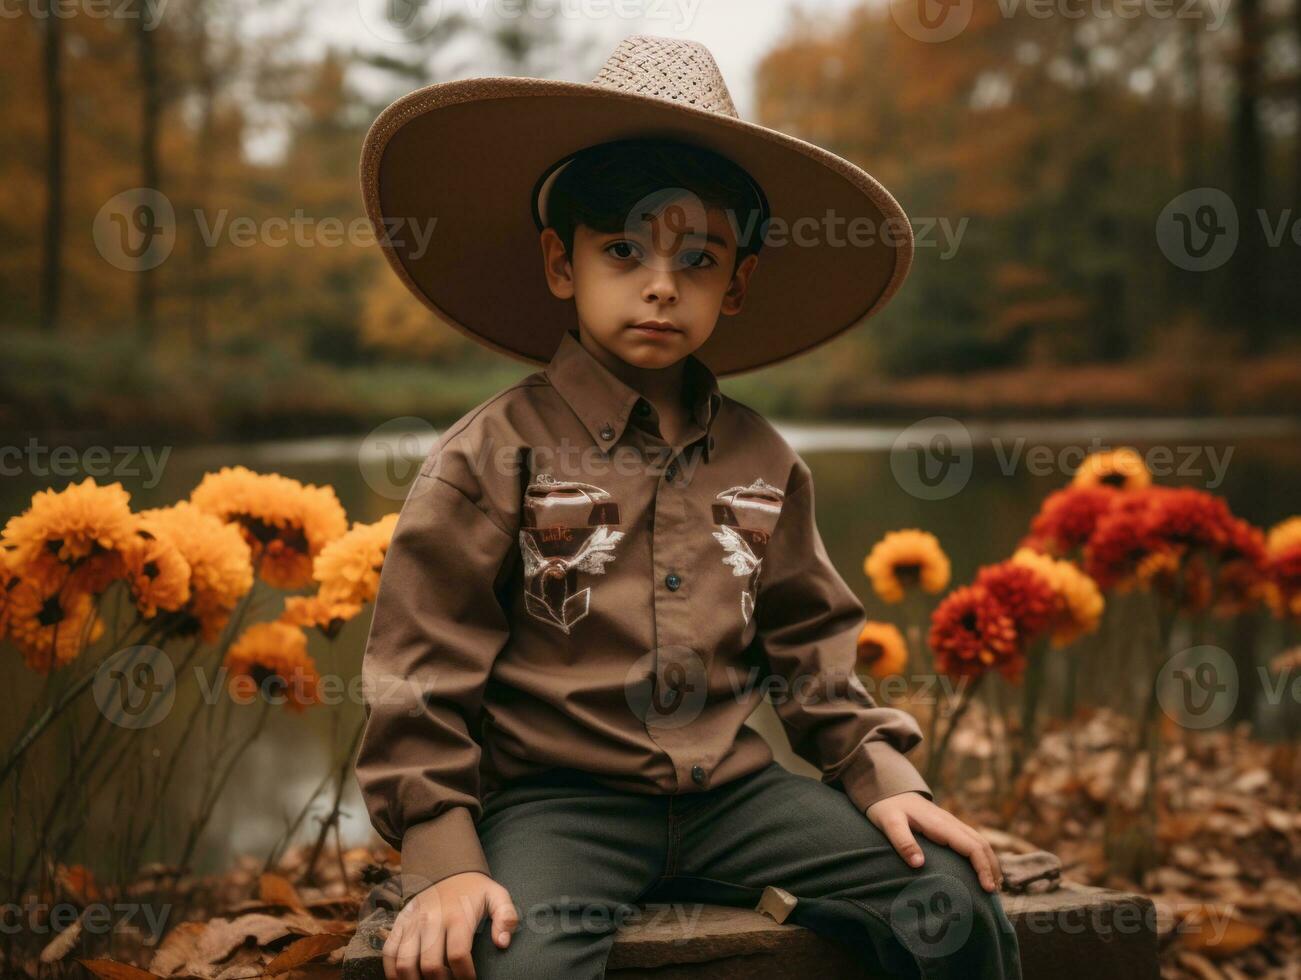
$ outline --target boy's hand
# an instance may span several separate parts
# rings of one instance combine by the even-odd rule
[[[510,935],[518,925],[518,916],[507,889],[477,870],[449,876],[422,890],[402,908],[384,945],[382,957],[386,980],[476,980],[471,950],[475,932],[485,912],[491,915],[490,927],[495,944],[504,949],[509,943]]]
[[[944,844],[967,856],[978,873],[982,884],[990,892],[1002,885],[1003,874],[996,854],[988,842],[975,830],[919,793],[910,791],[883,798],[867,808],[866,817],[884,832],[898,853],[913,867],[920,867],[924,861],[924,854],[911,832],[912,828],[920,830],[933,841]]]

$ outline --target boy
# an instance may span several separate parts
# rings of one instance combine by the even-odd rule
[[[408,493],[386,556],[363,667],[367,720],[355,770],[375,829],[402,854],[403,905],[383,952],[388,977],[600,978],[618,923],[642,901],[682,900],[754,906],[768,884],[795,896],[789,920],[846,943],[862,961],[901,976],[1020,977],[1016,937],[998,899],[999,863],[980,835],[940,808],[905,754],[922,740],[909,713],[876,705],[852,670],[864,608],[831,564],[815,523],[810,469],[765,419],[719,391],[716,377],[790,357],[845,330],[882,305],[903,280],[913,238],[898,203],[864,172],[814,146],[739,120],[708,50],[694,43],[634,34],[621,44],[591,86],[523,79],[476,79],[433,86],[399,100],[373,124],[361,162],[369,216],[389,233],[385,256],[413,292],[450,325],[492,348],[546,366],[477,406],[441,435]],[[891,233],[850,248],[834,236],[774,251],[759,277],[759,252],[774,215],[791,220],[832,211],[894,225]],[[797,752],[822,770],[822,781],[786,772],[745,720],[767,694]],[[417,248],[391,234],[414,214],[434,216],[436,233]]]

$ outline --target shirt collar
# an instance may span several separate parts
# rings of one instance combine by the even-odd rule
[[[545,371],[552,385],[571,407],[598,446],[607,449],[618,443],[637,405],[642,399],[640,393],[612,373],[583,346],[576,331],[571,329],[565,331]],[[687,354],[683,382],[694,396],[693,412],[696,420],[707,434],[704,444],[705,460],[709,459],[713,446],[712,423],[723,400],[716,377],[707,365],[693,354]]]

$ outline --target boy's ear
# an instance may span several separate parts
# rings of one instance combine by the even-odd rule
[[[564,245],[557,232],[550,226],[540,232],[540,244],[542,249],[544,270],[549,288],[553,295],[559,299],[572,299],[575,293],[572,265],[566,252]]]
[[[724,295],[720,310],[722,314],[732,315],[741,312],[751,276],[758,265],[759,255],[751,254],[740,262]]]

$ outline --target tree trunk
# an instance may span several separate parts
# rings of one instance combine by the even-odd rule
[[[160,88],[156,45],[152,30],[142,15],[137,20],[137,48],[139,81],[141,90],[140,117],[141,126],[140,145],[142,187],[161,192],[158,146],[158,130],[160,110]],[[137,272],[136,312],[138,331],[143,341],[152,342],[154,335],[155,298],[155,269],[142,269]]]
[[[62,267],[62,234],[64,203],[64,112],[61,71],[62,23],[53,10],[54,0],[48,0],[45,6],[43,67],[46,109],[46,207],[41,276],[40,321],[43,329],[51,331],[57,328],[59,317],[60,286]]]
[[[1235,206],[1238,210],[1239,238],[1237,249],[1230,263],[1229,320],[1240,324],[1248,353],[1258,353],[1264,348],[1267,335],[1262,291],[1265,256],[1263,246],[1259,210],[1264,199],[1261,138],[1258,111],[1262,33],[1259,0],[1237,0],[1240,42],[1236,57],[1237,92],[1235,98],[1231,144]]]

